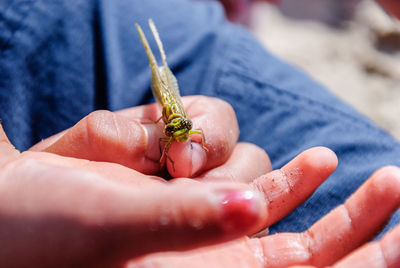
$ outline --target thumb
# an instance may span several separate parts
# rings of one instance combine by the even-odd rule
[[[95,161],[100,161],[117,163],[147,174],[154,174],[159,170],[160,166],[159,162],[160,156],[159,140],[162,135],[162,131],[155,123],[142,123],[136,120],[132,120],[128,118],[109,111],[95,111],[84,118],[71,128],[55,136],[49,138],[31,148],[31,150],[49,152],[64,156],[73,157]]]

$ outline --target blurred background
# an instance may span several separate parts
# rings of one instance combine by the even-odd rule
[[[232,0],[221,1],[229,11],[228,15],[231,20],[244,24],[256,35],[266,48],[292,64],[299,66],[316,80],[323,84],[340,98],[374,121],[400,140],[400,22],[388,14],[374,0],[272,0],[268,1]],[[231,6],[234,2],[236,10]]]

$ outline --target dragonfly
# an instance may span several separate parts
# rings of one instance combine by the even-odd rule
[[[201,137],[201,144],[204,150],[208,151],[206,144],[205,138],[202,128],[197,128],[193,129],[193,124],[192,120],[188,118],[181,99],[177,80],[167,64],[165,51],[156,27],[152,19],[149,19],[148,23],[155,40],[161,56],[162,64],[163,65],[159,66],[140,25],[136,23],[136,27],[148,58],[151,71],[151,86],[153,95],[157,102],[161,105],[162,111],[162,115],[154,122],[157,123],[162,119],[165,125],[164,130],[165,137],[160,138],[159,144],[161,152],[161,142],[167,142],[162,152],[160,160],[161,167],[165,165],[166,158],[170,161],[175,171],[174,162],[168,154],[168,150],[174,141],[181,142],[186,142],[192,134],[199,134]]]

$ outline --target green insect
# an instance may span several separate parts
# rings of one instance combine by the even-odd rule
[[[165,164],[165,157],[169,159],[174,169],[174,163],[167,153],[173,141],[186,142],[191,134],[197,134],[201,135],[202,141],[201,140],[202,146],[207,152],[205,137],[201,128],[192,129],[193,125],[192,121],[187,116],[181,100],[177,80],[170,69],[167,64],[164,50],[157,30],[153,21],[149,18],[149,25],[152,32],[161,55],[162,62],[162,66],[158,66],[158,65],[146,38],[140,26],[135,24],[149,60],[151,71],[151,85],[153,96],[161,106],[162,110],[162,115],[156,122],[160,121],[162,119],[165,124],[164,133],[166,137],[160,139],[160,142],[165,140],[166,144],[161,154],[160,162],[162,166]]]

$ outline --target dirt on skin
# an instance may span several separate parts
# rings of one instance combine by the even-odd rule
[[[332,19],[332,12],[326,12],[323,7],[319,7],[321,12],[314,12],[315,16],[311,17],[306,14],[296,18],[281,6],[280,11],[276,6],[266,3],[257,3],[251,8],[250,27],[253,32],[269,50],[286,60],[300,67],[346,102],[349,103],[359,111],[370,118],[400,141],[400,22],[386,14],[374,1],[364,0],[352,9],[353,13],[343,13],[347,16]],[[343,12],[338,12],[336,16],[342,16]],[[306,2],[314,0],[300,0]],[[330,14],[328,18],[323,14]]]

